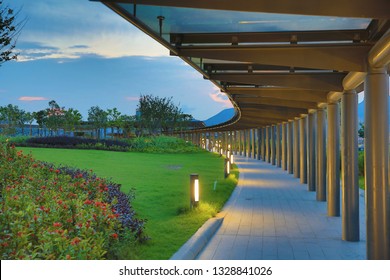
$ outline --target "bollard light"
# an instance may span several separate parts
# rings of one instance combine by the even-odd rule
[[[199,178],[198,174],[191,174],[190,177],[190,208],[192,209],[198,206],[199,202],[199,196],[200,198],[199,192],[200,194],[199,187]]]
[[[230,172],[230,163],[229,159],[225,159],[225,165],[224,174],[225,172],[224,177],[227,178],[229,176]]]
[[[232,153],[230,156],[230,164],[233,164],[234,162],[234,157]]]

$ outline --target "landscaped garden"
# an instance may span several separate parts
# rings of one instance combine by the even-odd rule
[[[1,171],[4,179],[0,182],[2,197],[2,214],[0,238],[1,259],[25,258],[30,259],[98,259],[102,258],[117,259],[167,259],[181,247],[204,222],[218,212],[229,197],[237,182],[238,173],[236,169],[226,180],[223,175],[224,161],[218,155],[199,150],[181,140],[174,140],[167,138],[138,140],[138,145],[155,153],[124,152],[93,150],[18,147],[14,148],[9,144],[2,144]],[[190,173],[198,173],[201,187],[201,201],[198,208],[189,210],[189,177]],[[182,153],[164,153],[159,147],[170,141],[177,142],[177,150]],[[217,180],[216,190],[213,186]]]

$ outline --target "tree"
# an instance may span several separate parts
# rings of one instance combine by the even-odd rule
[[[41,137],[42,133],[42,132],[46,124],[47,117],[47,113],[46,110],[39,110],[41,111],[34,112],[32,113],[34,118],[37,122],[38,126],[38,133]]]
[[[60,107],[55,100],[51,100],[49,103],[49,107],[50,108],[46,109],[47,117],[45,121],[47,128],[49,128],[51,135],[53,134],[53,130],[56,134],[58,134],[58,130],[64,125],[65,107]]]
[[[128,138],[130,137],[132,133],[132,129],[134,128],[136,120],[136,117],[134,116],[125,115],[121,115],[119,120],[120,126],[119,128],[121,128],[123,132],[123,136]]]
[[[14,52],[16,44],[16,40],[23,26],[24,22],[25,21],[17,22],[16,23],[18,12],[15,13],[13,9],[12,9],[7,5],[3,4],[3,0],[0,0],[0,65],[7,61],[13,60],[17,59],[18,54]]]
[[[25,120],[29,125],[29,135],[32,136],[32,124],[34,120],[34,116],[33,113],[28,112],[26,113],[25,114]]]
[[[111,128],[111,135],[114,135],[114,128],[117,128],[117,132],[118,131],[121,125],[121,114],[116,107],[112,109],[109,109],[107,110],[108,124]]]
[[[98,139],[100,138],[100,134],[99,132],[101,128],[105,128],[103,129],[106,130],[107,124],[107,113],[98,106],[92,106],[88,111],[88,122],[92,125],[96,132],[96,138]]]
[[[23,110],[18,110],[17,115],[17,122],[21,129],[22,133],[23,136],[24,134],[24,128],[25,124],[27,121],[27,113]]]
[[[65,110],[64,115],[64,131],[74,132],[76,126],[77,126],[81,123],[82,119],[82,115],[81,114],[78,110],[71,108],[67,109],[69,110]]]
[[[19,119],[21,114],[21,110],[17,106],[10,104],[4,107],[0,107],[0,119],[3,123],[4,124],[4,128],[2,132],[7,135],[13,135],[16,133],[16,129],[18,122],[19,124]]]
[[[359,124],[358,135],[359,137],[364,138],[364,123],[360,122]]]
[[[172,102],[172,97],[168,98],[166,97],[162,98],[150,95],[141,95],[137,109],[138,117],[137,121],[138,121],[141,134],[146,130],[150,134],[160,134],[164,131],[166,132],[171,129],[175,127],[177,122],[182,114],[181,109]]]

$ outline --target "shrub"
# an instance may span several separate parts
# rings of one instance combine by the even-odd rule
[[[120,191],[120,186],[99,178],[90,171],[77,170],[66,167],[57,168],[51,164],[35,161],[30,155],[24,155],[9,144],[0,144],[0,201],[1,205],[0,214],[0,253],[1,259],[101,259],[114,254],[109,248],[116,248],[122,237],[128,239],[130,233],[134,236],[133,240],[138,241],[146,240],[143,231],[145,221],[137,219],[134,211],[129,203],[132,196],[127,196]]]
[[[127,148],[131,146],[127,143],[122,141],[102,139],[103,140],[98,140],[94,139],[77,137],[61,136],[56,136],[54,137],[36,137],[30,138],[25,141],[26,144],[37,145],[47,146],[51,147],[76,147],[80,145],[84,145],[84,147],[88,146],[93,147],[108,147],[106,148],[112,147]]]
[[[135,138],[130,140],[131,150],[139,152],[162,153],[188,153],[200,151],[200,149],[195,146],[191,143],[185,141],[181,139],[175,137],[163,136],[156,137],[143,137]]]
[[[359,176],[364,176],[364,151],[359,151],[358,154],[358,168]]]

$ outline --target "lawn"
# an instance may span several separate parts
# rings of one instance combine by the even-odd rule
[[[50,149],[35,148],[20,148],[26,153],[31,152],[35,159],[86,169],[91,169],[99,176],[112,179],[116,183],[122,184],[122,190],[126,193],[134,187],[136,197],[132,204],[141,218],[147,218],[146,232],[151,238],[146,244],[137,248],[136,256],[140,259],[167,259],[183,245],[205,221],[217,213],[229,197],[237,182],[238,173],[236,169],[228,179],[223,178],[224,160],[217,155],[205,152],[186,154],[157,154],[125,152],[116,152],[89,150]],[[201,203],[197,211],[188,211],[189,201],[189,177],[190,173],[198,173],[201,187]],[[134,257],[134,252],[129,252],[132,248],[123,248],[122,258]],[[213,190],[215,180],[218,181],[216,190]]]

